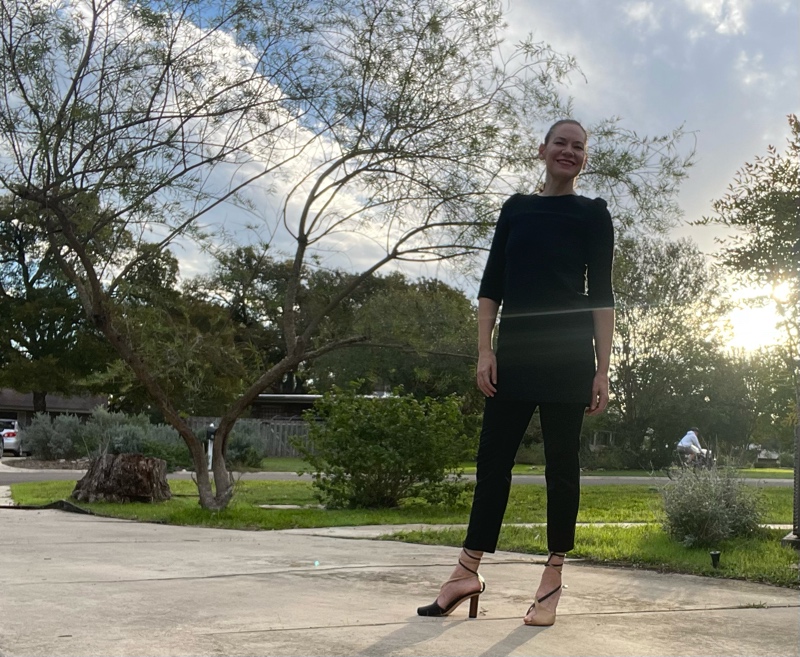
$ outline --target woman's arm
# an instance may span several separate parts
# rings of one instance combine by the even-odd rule
[[[479,388],[486,396],[491,397],[496,393],[497,373],[497,362],[492,346],[492,337],[499,308],[499,304],[493,299],[486,297],[479,297],[478,302],[478,353],[477,384]]]
[[[504,203],[498,219],[478,293],[478,353],[477,386],[485,396],[492,397],[496,393],[497,373],[497,362],[492,346],[492,337],[499,308],[503,299],[505,280],[505,251],[509,233],[508,210],[510,204],[519,196],[515,194]]]
[[[596,373],[593,381],[590,405],[587,411],[587,415],[597,415],[603,412],[607,406],[609,395],[609,374],[610,359],[614,326],[614,308],[600,308],[593,311],[595,353],[597,365]]]
[[[614,247],[614,230],[611,216],[603,199],[596,199],[595,203],[599,211],[593,221],[587,274],[589,303],[592,310],[595,353],[597,367],[592,386],[590,405],[587,411],[587,415],[597,415],[603,412],[607,406],[609,395],[609,372],[614,326],[614,297],[612,283],[612,271]]]

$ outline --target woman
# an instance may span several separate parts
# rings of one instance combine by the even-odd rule
[[[543,189],[536,195],[512,195],[501,210],[479,292],[479,354],[476,385],[487,396],[477,460],[476,485],[467,535],[456,567],[433,604],[417,609],[420,616],[445,616],[469,598],[471,618],[477,615],[478,597],[486,585],[477,571],[483,553],[495,551],[508,499],[515,454],[534,411],[539,408],[546,460],[548,560],[533,602],[523,620],[527,625],[553,625],[561,590],[561,572],[566,553],[573,548],[579,500],[579,438],[584,414],[596,415],[604,411],[608,400],[608,374],[614,318],[611,276],[614,237],[611,218],[602,199],[591,199],[575,194],[574,182],[586,163],[586,132],[577,121],[560,120],[551,127],[538,151],[547,168]],[[501,302],[503,306],[497,353],[493,353],[491,337]]]

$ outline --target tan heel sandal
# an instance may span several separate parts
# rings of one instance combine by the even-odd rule
[[[479,596],[485,591],[485,582],[483,578],[477,571],[470,568],[459,558],[458,562],[460,566],[472,574],[459,577],[455,577],[448,580],[441,586],[440,591],[449,583],[467,579],[471,579],[473,575],[476,576],[480,584],[480,590],[476,592],[470,592],[452,601],[446,608],[442,608],[436,601],[429,605],[417,608],[417,614],[420,616],[430,616],[434,617],[447,616],[466,600],[470,600],[469,618],[477,618]],[[468,552],[464,549],[468,556],[474,559]]]
[[[556,612],[545,607],[541,603],[562,589],[562,585],[560,585],[540,598],[535,598],[533,603],[529,608],[523,621],[525,625],[534,626],[551,626],[555,623],[556,617]],[[551,561],[553,556],[565,558],[565,554],[552,552],[544,566],[557,569],[560,574],[564,563],[552,564]],[[527,618],[533,610],[536,613],[530,621]]]

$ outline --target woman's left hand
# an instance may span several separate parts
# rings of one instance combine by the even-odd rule
[[[609,379],[607,374],[597,372],[593,380],[591,400],[590,405],[586,411],[586,415],[599,415],[604,411],[608,403],[609,395]]]

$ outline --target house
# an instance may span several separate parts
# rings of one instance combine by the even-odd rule
[[[46,398],[47,412],[52,415],[63,414],[70,414],[85,417],[90,416],[93,410],[99,406],[107,407],[107,396],[64,396],[53,393],[49,393]],[[28,425],[34,417],[33,393],[20,393],[10,388],[0,388],[0,418],[16,420],[23,426]]]
[[[767,468],[780,466],[780,456],[778,452],[773,451],[766,449],[760,449],[756,457],[755,467],[765,467]]]
[[[595,430],[588,439],[587,445],[590,452],[599,452],[615,445],[613,431]]]
[[[250,407],[250,418],[254,419],[269,420],[277,419],[286,420],[291,419],[301,421],[303,412],[311,408],[317,400],[321,399],[322,395],[314,394],[276,394],[262,393],[252,403]]]

